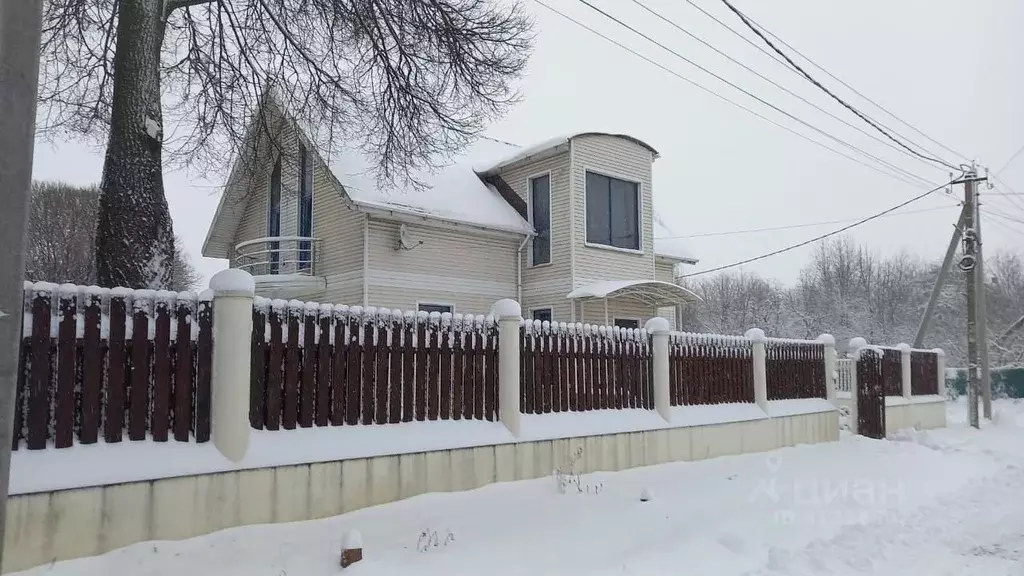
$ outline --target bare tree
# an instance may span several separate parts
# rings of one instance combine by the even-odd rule
[[[244,155],[240,147],[261,145],[241,138],[248,128],[270,140],[274,133],[259,104],[271,89],[288,114],[311,129],[309,135],[328,155],[352,142],[377,164],[377,177],[384,182],[409,181],[416,170],[436,166],[448,154],[465,146],[490,119],[500,115],[517,96],[512,84],[525,68],[531,42],[530,21],[516,0],[47,0],[41,60],[40,126],[43,131],[107,137],[97,238],[97,268],[102,284],[138,287],[167,285],[173,253],[173,234],[162,182],[163,158],[205,170],[225,168],[223,158]]]
[[[100,192],[97,186],[78,187],[63,182],[35,181],[33,187],[28,226],[28,250],[25,275],[27,279],[88,285],[96,283],[95,246],[96,223],[100,200]],[[195,289],[201,283],[201,276],[190,263],[180,239],[176,239],[168,288],[178,291]]]

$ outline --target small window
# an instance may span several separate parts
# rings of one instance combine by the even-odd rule
[[[454,308],[450,305],[436,304],[422,303],[417,305],[420,312],[425,312],[430,313],[437,312],[442,314],[445,313],[452,313]]]
[[[531,311],[531,318],[534,320],[545,321],[552,322],[552,308],[542,308],[540,309],[535,309]]]
[[[640,250],[639,184],[590,172],[586,172],[586,242],[633,250]]]
[[[616,327],[638,329],[640,326],[639,320],[632,319],[614,318],[614,324]]]
[[[531,213],[531,221],[536,232],[532,242],[532,265],[549,264],[551,256],[550,249],[550,175],[544,175],[530,180]]]

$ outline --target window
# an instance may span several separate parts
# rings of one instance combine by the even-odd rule
[[[445,313],[453,313],[453,306],[449,305],[440,304],[420,303],[418,306],[418,311],[430,313],[437,312],[442,314]]]
[[[633,250],[640,250],[639,215],[639,184],[594,173],[586,172],[586,242]]]
[[[552,322],[552,308],[542,308],[540,309],[535,309],[531,311],[531,319],[534,320],[545,321]]]
[[[298,235],[302,237],[312,237],[312,211],[313,207],[312,196],[312,171],[306,147],[299,143],[299,172],[300,176],[299,187],[299,226]],[[309,270],[312,262],[310,240],[299,241],[299,250],[297,266],[298,270]]]
[[[639,329],[640,325],[639,320],[633,319],[616,318],[613,323],[617,327],[624,328],[628,328]]]
[[[279,156],[276,161],[270,178],[267,229],[267,237],[280,237],[281,217],[281,162]],[[269,274],[277,274],[279,270],[279,241],[268,242],[269,260]]]
[[[531,222],[537,234],[533,239],[532,248],[532,265],[550,264],[550,223],[550,174],[530,179]]]

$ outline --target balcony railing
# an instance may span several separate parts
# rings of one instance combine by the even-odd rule
[[[314,276],[317,272],[317,268],[320,258],[320,239],[300,236],[280,236],[254,239],[239,243],[235,247],[232,267],[244,270],[255,276],[294,274]]]

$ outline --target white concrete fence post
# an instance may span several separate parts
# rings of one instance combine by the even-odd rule
[[[754,388],[754,397],[756,405],[767,413],[768,409],[767,403],[768,401],[766,368],[766,337],[764,331],[758,328],[751,328],[745,333],[745,337],[752,341],[753,378]]]
[[[822,334],[816,339],[824,345],[825,380],[826,388],[826,400],[834,405],[836,401],[837,358],[835,344],[835,338],[829,334]]]
[[[849,407],[849,418],[848,422],[851,433],[858,434],[858,372],[857,367],[861,349],[868,347],[866,339],[859,337],[855,337],[850,340],[848,344],[848,357],[853,360],[852,366],[851,389],[851,399]]]
[[[899,343],[896,348],[901,352],[901,372],[902,396],[909,401],[912,395],[912,367],[911,363],[912,359],[911,350],[911,345],[904,343]]]
[[[522,322],[521,305],[513,299],[503,299],[493,305],[491,313],[498,323],[499,339],[498,370],[499,402],[499,418],[514,437],[520,436],[520,327]]]
[[[239,269],[228,269],[217,273],[210,279],[210,288],[213,292],[213,329],[211,415],[211,433],[214,445],[225,457],[234,462],[240,462],[247,452],[250,434],[249,410],[251,338],[255,284],[251,275]]]
[[[667,320],[661,317],[652,317],[645,325],[646,332],[651,335],[652,345],[652,363],[653,393],[656,409],[660,416],[667,422],[671,422],[669,363],[669,346],[670,326]]]
[[[938,395],[944,398],[946,397],[946,363],[944,351],[940,348],[936,348],[932,351],[937,355],[937,380],[938,378],[937,389]]]

